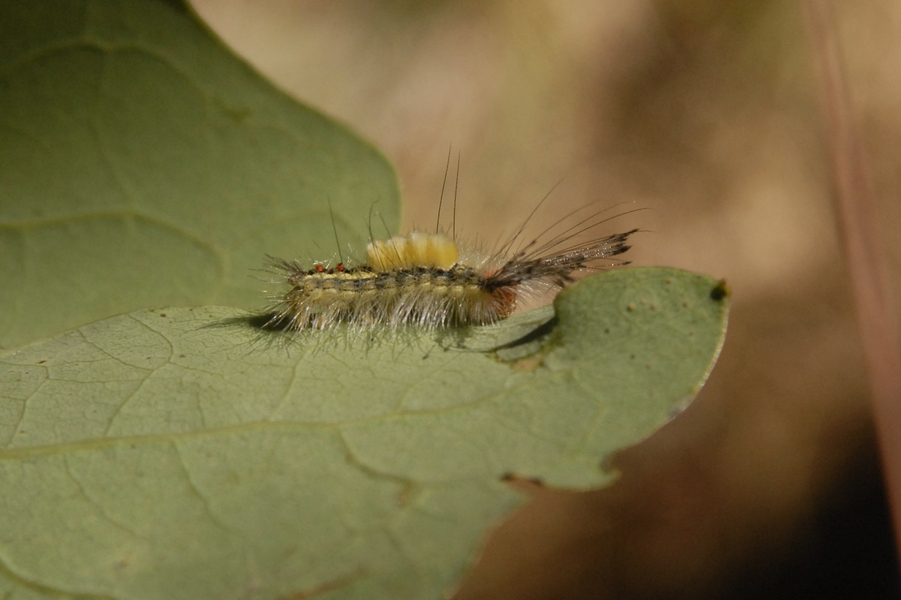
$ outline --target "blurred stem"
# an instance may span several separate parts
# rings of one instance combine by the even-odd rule
[[[896,547],[901,551],[901,350],[898,343],[896,320],[887,280],[874,200],[868,183],[864,159],[844,70],[837,26],[830,0],[801,0],[815,59],[819,64],[822,79],[823,95],[828,121],[828,135],[837,196],[837,206],[848,260],[860,334],[865,357],[876,431],[879,442],[886,488],[894,525]]]

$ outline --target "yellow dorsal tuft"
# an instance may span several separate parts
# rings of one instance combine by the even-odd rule
[[[449,269],[457,262],[458,252],[455,242],[443,234],[434,234],[415,231],[405,236],[396,236],[384,241],[376,240],[369,243],[366,249],[367,261],[370,267],[377,271],[386,271],[419,267]]]

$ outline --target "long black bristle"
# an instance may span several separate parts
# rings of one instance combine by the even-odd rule
[[[557,252],[536,257],[525,256],[520,252],[505,263],[497,272],[483,278],[481,285],[486,291],[492,292],[505,287],[518,286],[530,281],[543,280],[560,288],[573,280],[573,272],[580,270],[591,270],[590,262],[606,259],[625,253],[631,247],[625,242],[639,229],[634,229],[627,232],[614,234],[592,242],[567,248]]]

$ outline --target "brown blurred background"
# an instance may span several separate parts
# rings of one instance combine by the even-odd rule
[[[647,441],[615,458],[623,477],[609,489],[583,494],[536,490],[534,500],[492,536],[478,565],[459,591],[459,600],[633,598],[901,598],[896,559],[879,470],[847,267],[839,233],[821,82],[800,2],[792,0],[310,0],[193,0],[197,10],[228,44],[289,93],[348,124],[384,151],[397,167],[404,191],[407,227],[432,225],[449,147],[462,154],[457,231],[491,241],[506,233],[562,178],[553,196],[553,214],[595,200],[600,206],[626,202],[652,209],[613,223],[610,232],[635,225],[653,231],[639,236],[630,259],[641,265],[668,265],[727,278],[735,298],[728,337],[719,364],[698,399],[681,417]],[[836,1],[831,34],[838,38],[879,215],[890,268],[898,272],[901,174],[901,4],[895,0]]]

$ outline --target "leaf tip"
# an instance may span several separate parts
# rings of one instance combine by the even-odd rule
[[[710,294],[710,298],[715,301],[720,301],[730,296],[731,296],[731,290],[728,285],[725,279],[720,279],[711,291]]]

